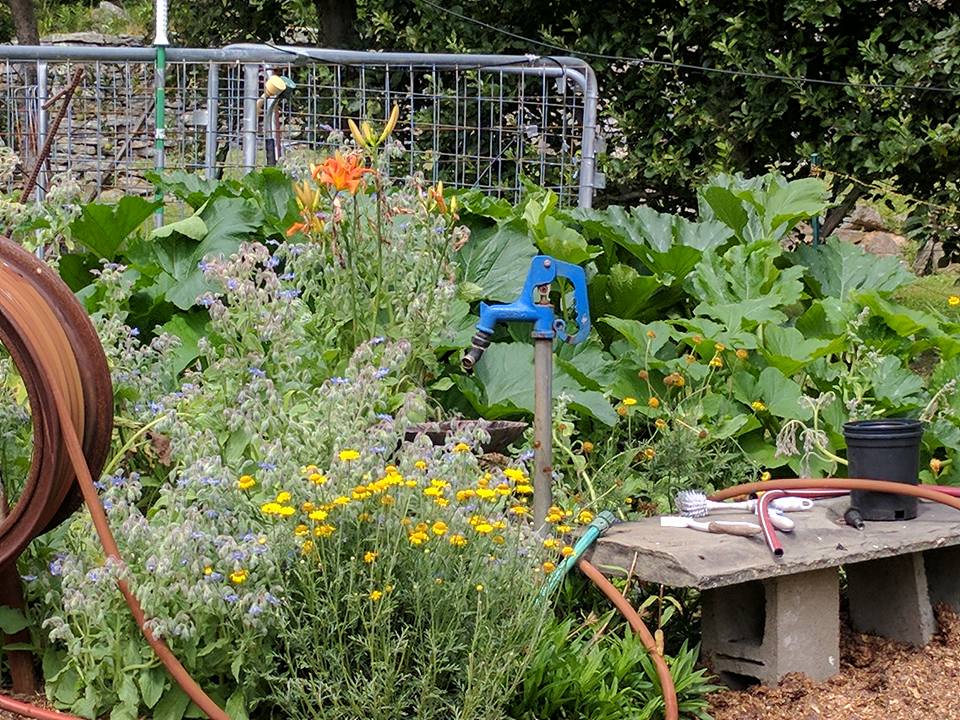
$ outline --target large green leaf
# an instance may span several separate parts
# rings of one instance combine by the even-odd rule
[[[889,404],[892,409],[899,409],[906,405],[917,405],[919,401],[918,394],[924,390],[924,382],[922,378],[904,367],[896,356],[886,355],[880,359],[877,364],[868,370],[865,374],[872,384],[874,396],[878,399]]]
[[[543,222],[543,231],[534,233],[535,241],[541,252],[565,262],[579,265],[598,255],[600,251],[590,246],[582,235],[553,217],[544,217]]]
[[[533,346],[528,343],[495,343],[489,347],[477,365],[473,378],[457,377],[457,383],[461,390],[477,411],[486,417],[492,419],[508,416],[533,413],[534,403]],[[587,414],[608,425],[616,424],[617,416],[607,399],[599,392],[583,389],[580,384],[560,367],[555,365],[553,377],[553,391],[555,396],[564,393],[570,398],[570,404],[574,409]]]
[[[767,362],[788,376],[792,375],[812,360],[843,349],[844,337],[830,339],[806,338],[797,328],[769,325],[764,328],[762,352]]]
[[[470,240],[456,255],[461,271],[461,280],[481,287],[483,298],[493,301],[510,302],[516,299],[522,288],[533,257],[538,253],[531,242],[522,221],[513,221],[474,231]]]
[[[256,172],[245,175],[242,180],[243,185],[255,191],[259,201],[259,205],[265,216],[268,223],[272,225],[274,230],[278,232],[284,232],[297,218],[299,211],[290,178],[287,174],[275,167],[266,167]]]
[[[202,219],[197,213],[180,220],[166,224],[153,230],[151,234],[151,239],[155,240],[169,237],[176,233],[196,241],[200,241],[205,237],[208,232],[208,228]]]
[[[264,219],[262,212],[247,199],[222,197],[215,199],[201,211],[201,217],[206,224],[208,231],[196,253],[197,261],[210,254],[229,254],[235,252],[240,243],[247,240],[256,240]]]
[[[881,257],[867,252],[858,246],[832,237],[824,244],[817,246],[802,245],[790,256],[794,263],[806,266],[808,280],[820,297],[835,297],[846,301],[851,293],[863,290],[870,290],[882,295],[887,295],[902,286],[912,281],[914,277],[903,265],[899,259],[894,257]]]
[[[852,293],[853,299],[869,309],[873,313],[882,318],[889,327],[902,337],[910,336],[923,331],[934,333],[939,333],[939,325],[937,319],[932,315],[905,307],[889,301],[872,291]]]
[[[557,195],[549,190],[541,190],[528,197],[523,210],[522,216],[535,243],[542,253],[573,264],[580,264],[599,254],[599,250],[588,245],[586,239],[577,231],[567,226],[554,215],[557,203]]]
[[[194,305],[198,296],[211,288],[198,264],[206,257],[212,255],[227,256],[237,251],[241,242],[256,236],[263,223],[263,214],[248,198],[219,197],[212,201],[201,210],[199,215],[208,230],[200,243],[177,232],[172,232],[169,237],[158,240],[156,249],[157,259],[162,269],[177,282],[166,294],[166,299],[182,309],[187,309]]]
[[[647,268],[664,282],[674,283],[683,280],[696,264],[704,250],[720,247],[732,237],[731,230],[718,221],[692,222],[678,216],[659,212],[647,207],[635,207],[627,211],[618,206],[611,206],[604,211],[582,210],[574,212],[572,216],[582,221],[585,232],[621,246],[641,261]]]
[[[764,223],[769,237],[779,238],[799,221],[808,219],[823,212],[828,206],[826,198],[826,187],[824,182],[818,178],[804,178],[787,182],[778,186],[774,183],[775,187],[765,200],[764,207]]]
[[[800,385],[788,378],[779,370],[773,367],[766,367],[755,380],[748,372],[737,372],[733,378],[733,394],[736,399],[748,405],[758,401],[763,403],[771,414],[782,419],[795,419],[808,420],[813,416],[810,407],[800,402],[802,391]]]
[[[179,170],[165,171],[162,175],[152,171],[146,173],[147,178],[165,192],[171,193],[178,198],[184,201],[194,209],[198,209],[216,195],[228,194],[233,195],[237,194],[232,181],[225,181],[204,178],[200,174]]]
[[[802,391],[800,386],[774,367],[767,367],[761,373],[757,382],[757,389],[760,399],[764,402],[771,414],[783,418],[794,418],[806,420],[812,416],[812,410],[806,405],[801,403]]]
[[[662,304],[659,297],[656,301],[652,300],[662,288],[661,283],[653,276],[639,274],[633,267],[618,262],[610,268],[608,273],[595,275],[588,284],[589,299],[591,310],[594,315],[613,314],[623,318],[634,318],[639,315],[657,311]],[[676,300],[675,293],[661,293],[662,299],[671,304]]]
[[[717,218],[733,230],[739,238],[748,221],[748,216],[743,206],[742,200],[735,195],[727,188],[715,185],[709,187],[703,192],[703,196],[712,209]]]
[[[766,322],[781,323],[787,319],[781,309],[798,301],[803,289],[800,279],[803,267],[791,267],[781,271],[774,265],[780,251],[776,244],[759,242],[751,245],[736,245],[721,257],[716,251],[707,251],[691,277],[691,283],[695,296],[703,300],[695,309],[696,314],[715,318],[732,329],[749,329]]]
[[[113,260],[127,237],[141,226],[161,204],[131,195],[125,195],[116,205],[109,205],[90,203],[84,206],[81,215],[70,224],[71,238],[104,259]]]
[[[160,328],[164,332],[175,336],[180,340],[180,345],[168,353],[168,361],[175,372],[179,374],[183,370],[199,355],[199,340],[206,335],[209,318],[205,312],[196,311],[178,314]]]

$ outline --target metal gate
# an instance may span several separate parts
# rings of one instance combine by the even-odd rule
[[[69,170],[92,198],[110,191],[151,193],[148,171],[161,167],[203,172],[208,178],[239,175],[264,163],[264,118],[256,102],[272,72],[291,78],[297,86],[281,106],[280,145],[289,159],[338,146],[347,129],[347,119],[383,121],[396,103],[401,116],[393,136],[405,149],[390,160],[390,172],[398,176],[422,173],[426,180],[479,189],[489,194],[516,199],[528,181],[554,189],[564,204],[590,207],[594,190],[597,87],[591,67],[579,59],[558,57],[357,52],[261,45],[236,45],[218,49],[167,49],[163,153],[156,150],[154,49],[149,48],[0,46],[0,143],[12,148],[21,159],[21,172],[9,182],[16,184],[33,168],[57,110],[56,92],[67,85],[75,67],[84,67],[81,82],[51,143],[51,153],[40,174],[36,197],[42,198],[52,176]]]

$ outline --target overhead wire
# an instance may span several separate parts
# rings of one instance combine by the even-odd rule
[[[416,1],[441,12],[456,18],[526,43],[543,47],[576,57],[597,59],[630,64],[652,65],[704,73],[775,80],[786,82],[866,89],[890,89],[953,94],[960,94],[960,88],[896,83],[875,83],[834,80],[739,69],[721,68],[647,57],[617,55],[581,50],[524,36],[456,11],[429,0]]]

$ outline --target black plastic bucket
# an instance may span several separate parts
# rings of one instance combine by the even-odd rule
[[[848,475],[853,478],[875,479],[914,485],[918,484],[920,442],[923,432],[923,426],[920,420],[893,418],[889,419],[857,421],[844,423],[843,430],[847,445]],[[915,497],[855,490],[851,494],[851,507],[858,509],[864,520],[887,521],[914,519],[917,514],[918,501]]]

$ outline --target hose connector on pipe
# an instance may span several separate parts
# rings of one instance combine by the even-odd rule
[[[539,596],[541,601],[552,594],[560,584],[566,575],[578,562],[582,556],[596,541],[604,532],[617,522],[615,515],[608,511],[603,511],[597,515],[584,531],[573,547],[573,553],[562,560],[555,570],[551,573]]]
[[[471,347],[465,354],[461,361],[461,365],[464,371],[468,373],[472,373],[477,363],[491,343],[492,335],[479,329],[471,340]]]

